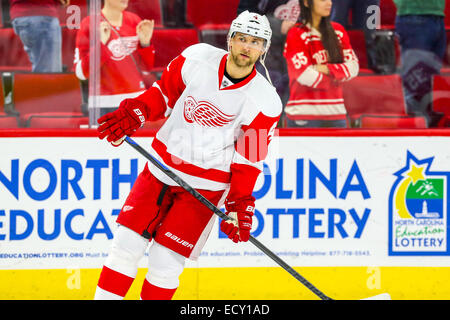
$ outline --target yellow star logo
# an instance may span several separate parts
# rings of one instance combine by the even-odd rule
[[[423,167],[417,167],[414,165],[413,164],[409,172],[408,170],[407,176],[409,176],[414,184],[418,181],[421,180],[425,180],[425,176],[424,176],[423,172],[425,168]]]

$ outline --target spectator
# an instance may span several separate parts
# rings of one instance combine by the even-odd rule
[[[154,27],[154,20],[141,20],[136,14],[126,11],[129,1],[113,0],[105,0],[101,11],[100,26],[100,50],[101,54],[100,69],[100,94],[97,107],[100,108],[100,112],[95,112],[93,105],[89,104],[90,125],[93,125],[100,116],[116,109],[122,100],[128,98],[133,98],[144,92],[146,88],[141,70],[148,70],[153,66],[154,58],[154,47],[150,44]],[[89,30],[90,26],[90,17],[85,17],[77,34],[74,64],[77,77],[81,80],[87,80],[89,76],[90,54]]]
[[[246,10],[264,15],[268,18],[273,32],[270,49],[265,60],[265,64],[268,69],[272,84],[275,86],[284,106],[289,98],[289,78],[287,74],[287,69],[286,62],[283,56],[283,51],[286,39],[287,32],[297,21],[299,14],[299,7],[298,0],[240,0],[238,7],[238,14]],[[263,74],[262,66],[257,62],[256,68]]]
[[[290,97],[285,109],[288,127],[347,127],[346,114],[341,83],[354,77],[358,74],[359,68],[358,60],[352,48],[347,34],[344,28],[338,23],[330,22],[331,0],[300,0],[300,22],[288,31],[284,55],[287,61],[290,83]]]
[[[376,34],[377,22],[379,21],[379,17],[373,17],[374,14],[379,13],[380,0],[333,0],[333,5],[331,15],[331,20],[340,24],[347,30],[352,29],[362,30],[364,31],[369,68],[370,68],[380,73],[379,59],[377,56]],[[374,6],[379,10],[373,10]],[[351,22],[350,19],[350,11],[351,13]]]
[[[397,9],[396,30],[401,50],[402,60],[402,68],[401,72],[405,94],[405,99],[408,113],[425,116],[430,126],[433,126],[436,120],[431,109],[431,94],[432,76],[439,73],[441,68],[446,46],[446,36],[444,18],[445,0],[431,0],[427,1],[417,0],[394,0]]]
[[[71,0],[10,0],[10,12],[11,22],[15,32],[20,38],[31,63],[33,72],[62,72],[62,60],[61,49],[62,43],[60,22],[58,16],[58,9],[59,5],[68,6]]]

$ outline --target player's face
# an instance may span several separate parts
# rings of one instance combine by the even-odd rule
[[[237,32],[231,40],[231,47],[230,52],[234,63],[239,67],[248,67],[254,65],[259,58],[264,52],[264,39],[244,34]]]

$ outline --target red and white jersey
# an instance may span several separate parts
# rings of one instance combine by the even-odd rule
[[[135,14],[124,10],[122,24],[120,27],[112,27],[109,40],[106,44],[100,43],[101,58],[100,61],[100,94],[98,101],[100,107],[117,107],[123,99],[135,97],[140,94],[145,90],[145,85],[141,74],[136,65],[137,64],[141,70],[148,70],[153,67],[155,50],[153,46],[142,48],[135,30],[141,19]],[[90,17],[85,17],[81,23],[80,29],[77,34],[74,63],[76,76],[81,80],[86,80],[89,76],[90,41],[89,40]],[[106,21],[105,17],[101,14],[101,21]]]
[[[350,80],[359,73],[359,62],[351,46],[347,32],[340,24],[332,22],[333,27],[342,46],[344,63],[328,63],[328,55],[321,41],[321,34],[315,28],[311,28],[307,25],[298,24],[289,30],[286,41],[284,53],[287,63],[290,82],[290,96],[285,109],[287,115],[291,120],[300,119],[311,120],[315,119],[332,120],[345,119],[346,111],[344,103],[342,88],[342,82]],[[328,76],[314,69],[317,64],[327,65],[330,71]]]
[[[281,101],[274,87],[254,68],[251,74],[244,80],[235,84],[225,77],[224,73],[228,52],[200,42],[187,48],[167,66],[160,80],[156,81],[153,86],[135,99],[145,102],[149,108],[150,122],[168,116],[167,120],[157,133],[150,152],[160,161],[172,170],[194,188],[212,190],[224,190],[230,187],[228,197],[234,199],[251,194],[257,177],[262,169],[262,162],[267,154],[269,145],[278,122],[282,109]],[[149,162],[150,172],[167,185],[176,185],[173,181]]]

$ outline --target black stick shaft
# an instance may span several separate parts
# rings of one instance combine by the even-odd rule
[[[231,219],[207,199],[204,197],[187,183],[166,167],[151,155],[133,140],[126,136],[125,141],[146,158],[154,165],[162,171],[179,185],[201,202],[221,218],[226,220]],[[249,241],[253,244],[290,274],[307,288],[323,300],[332,300],[297,272],[279,257],[266,247],[254,237],[250,235]]]

